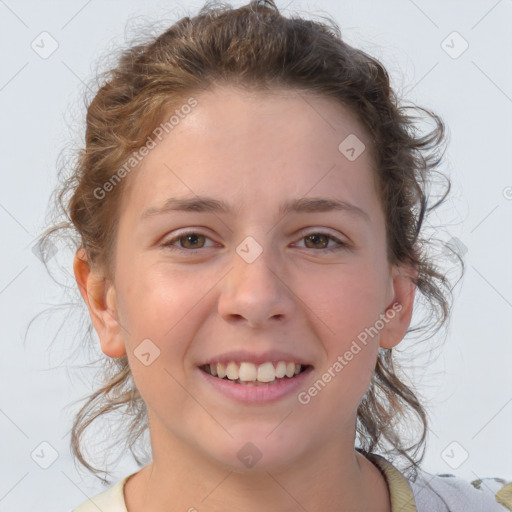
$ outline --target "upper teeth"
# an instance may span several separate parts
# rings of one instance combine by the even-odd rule
[[[209,364],[211,374],[220,378],[228,377],[231,380],[252,381],[271,382],[278,378],[286,376],[290,378],[299,373],[302,365],[291,362],[279,361],[274,369],[273,362],[266,362],[257,366],[250,362],[243,362],[239,363],[232,361],[226,364],[221,363]]]

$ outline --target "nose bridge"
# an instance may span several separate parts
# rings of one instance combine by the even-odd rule
[[[261,325],[273,318],[283,319],[291,314],[293,306],[293,300],[288,289],[283,282],[283,277],[279,275],[282,270],[281,260],[279,255],[273,253],[268,242],[264,245],[259,243],[254,237],[248,236],[236,247],[233,256],[232,268],[226,277],[219,303],[219,313],[226,319],[243,318],[252,325]]]
[[[236,247],[235,252],[233,265],[234,265],[233,285],[239,293],[248,293],[255,296],[262,294],[269,295],[268,299],[279,294],[276,274],[276,270],[279,266],[279,257],[274,255],[268,238],[260,244],[254,237],[248,236]]]

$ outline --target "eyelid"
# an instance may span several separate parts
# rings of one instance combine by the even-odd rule
[[[313,226],[313,227],[304,228],[299,231],[299,237],[303,237],[314,234],[322,234],[330,236],[331,238],[339,240],[340,242],[349,243],[348,239],[338,232],[334,232],[328,228],[321,227],[317,227]]]

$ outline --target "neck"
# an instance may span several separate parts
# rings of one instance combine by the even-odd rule
[[[168,512],[170,504],[173,510],[215,512],[242,510],[246,512],[258,512],[266,510],[321,512],[328,508],[342,512],[361,510],[372,512],[391,512],[391,506],[387,485],[380,471],[366,458],[354,450],[353,440],[323,441],[287,465],[263,465],[264,458],[251,469],[243,470],[218,463],[178,439],[160,436],[153,430],[152,435],[153,461],[127,481],[125,488],[125,499],[128,512],[141,512],[147,510],[154,512]]]

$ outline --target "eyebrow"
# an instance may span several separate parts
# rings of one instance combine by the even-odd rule
[[[232,214],[236,213],[234,208],[224,201],[204,196],[196,196],[192,198],[168,198],[162,206],[149,208],[143,212],[140,218],[143,220],[158,215],[175,211],[216,213],[223,214]],[[284,216],[289,213],[314,213],[334,211],[341,211],[369,222],[371,221],[369,215],[363,210],[357,206],[342,200],[316,197],[288,200],[281,204],[279,210],[279,216]]]

